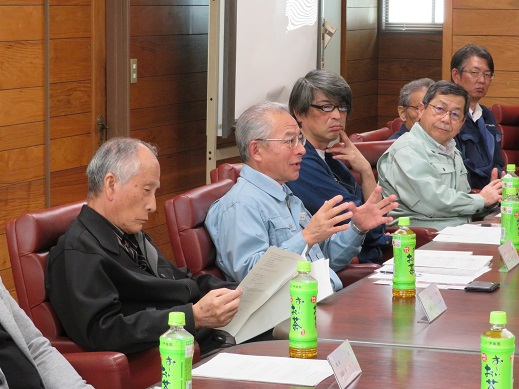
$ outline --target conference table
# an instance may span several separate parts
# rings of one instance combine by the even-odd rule
[[[445,352],[440,350],[394,347],[389,346],[381,347],[370,345],[351,345],[363,372],[347,389],[370,389],[377,388],[410,389],[414,388],[429,389],[447,388],[466,389],[479,388],[481,365],[479,354],[469,353]],[[309,387],[272,383],[244,381],[211,378],[193,377],[193,388],[200,389],[284,389],[289,388],[294,389]],[[288,357],[288,341],[284,340],[241,344],[222,351],[238,354],[269,356]],[[318,352],[317,359],[324,359],[338,347],[338,343],[321,341],[318,346]],[[333,374],[319,384],[314,388],[323,389],[339,389]],[[514,368],[514,375],[519,376],[519,364],[515,363]],[[194,367],[207,362],[209,358],[198,363]],[[153,389],[161,387],[158,383]]]
[[[508,321],[507,328],[513,333],[519,336],[519,266],[509,272],[498,272],[501,262],[496,245],[444,243],[432,242],[421,248],[432,250],[470,251],[480,255],[492,255],[491,271],[483,275],[478,279],[501,282],[501,287],[491,293],[441,289],[440,292],[448,309],[430,323],[422,323],[418,322],[425,314],[418,299],[404,300],[393,300],[391,286],[387,285],[375,285],[373,279],[365,278],[330,296],[319,303],[317,309],[317,328],[320,341],[341,342],[348,338],[351,344],[383,345],[422,349],[430,349],[479,353],[481,333],[489,328],[489,313],[494,310],[502,310],[506,312]],[[274,332],[275,339],[288,339],[289,320],[277,325]],[[418,294],[422,289],[417,289]]]

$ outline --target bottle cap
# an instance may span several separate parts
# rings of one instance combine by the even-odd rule
[[[168,321],[168,325],[171,326],[184,326],[185,324],[185,313],[183,312],[170,312],[169,314]]]
[[[507,323],[506,316],[506,312],[502,311],[492,311],[490,314],[490,324],[501,325],[503,325]]]
[[[398,220],[398,226],[410,226],[410,218],[408,217],[400,217]]]
[[[311,262],[309,261],[298,261],[297,267],[297,271],[300,272],[310,272],[311,270]]]
[[[507,164],[506,171],[509,172],[515,172],[516,170],[516,165],[514,164]]]

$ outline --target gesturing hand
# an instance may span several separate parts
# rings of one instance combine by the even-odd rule
[[[348,207],[353,214],[352,219],[356,226],[362,231],[368,231],[378,226],[392,221],[394,218],[383,216],[390,211],[398,207],[398,203],[395,202],[396,198],[396,195],[391,195],[377,202],[382,190],[381,186],[377,186],[364,204],[358,207],[353,204]]]
[[[306,228],[302,232],[303,237],[309,248],[316,244],[325,240],[335,233],[348,229],[349,225],[337,225],[337,224],[352,217],[352,213],[347,211],[351,203],[345,203],[338,205],[343,199],[343,196],[338,195],[327,201],[323,205],[312,217]]]

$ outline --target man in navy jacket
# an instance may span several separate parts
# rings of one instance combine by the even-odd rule
[[[501,151],[501,135],[498,129],[496,121],[491,111],[486,107],[479,104],[479,100],[485,96],[494,76],[494,64],[491,54],[483,47],[471,44],[463,47],[455,53],[451,60],[451,80],[460,85],[468,92],[470,100],[470,109],[464,124],[455,139],[457,147],[461,152],[465,166],[469,174],[469,183],[472,189],[481,189],[489,183],[492,169],[497,167],[499,178],[503,172],[504,164]]]
[[[296,119],[307,139],[298,179],[287,183],[296,196],[300,198],[309,212],[313,214],[322,206],[325,201],[337,195],[343,195],[343,202],[353,202],[358,206],[362,205],[372,193],[376,185],[371,165],[351,142],[344,131],[347,114],[351,108],[351,89],[345,80],[340,76],[325,70],[313,70],[295,83],[289,101],[290,112]],[[391,237],[385,234],[385,225],[381,225],[368,231],[361,251],[358,255],[360,262],[382,262],[382,248],[390,245]],[[353,169],[361,174],[362,185],[358,185],[343,161],[347,161]],[[329,149],[328,144],[340,137],[340,143]]]

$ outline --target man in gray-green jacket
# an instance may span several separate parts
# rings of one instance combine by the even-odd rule
[[[384,196],[391,194],[397,194],[398,208],[390,212],[395,221],[401,216],[410,216],[411,226],[430,227],[440,230],[448,226],[454,226],[470,222],[474,215],[484,215],[501,200],[501,180],[497,178],[497,169],[493,169],[491,182],[477,194],[471,194],[466,170],[460,153],[455,146],[454,137],[458,134],[468,112],[469,98],[466,91],[458,85],[445,81],[439,81],[429,88],[419,108],[419,119],[410,132],[403,135],[382,155],[377,164],[379,183],[382,187]]]

